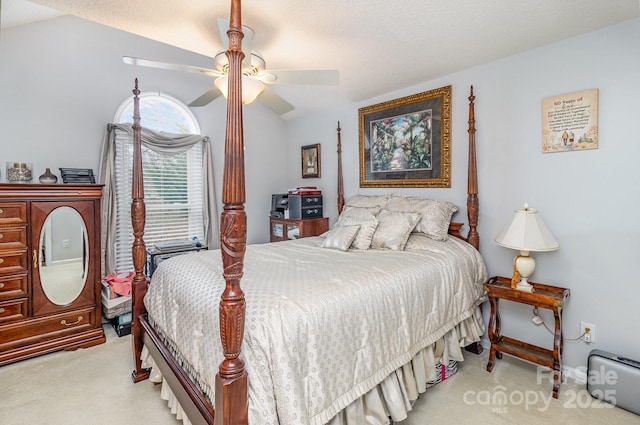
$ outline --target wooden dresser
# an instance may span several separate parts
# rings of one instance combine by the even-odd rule
[[[100,202],[102,195],[102,185],[90,184],[0,184],[0,365],[63,349],[72,350],[106,342],[101,324],[100,261]]]

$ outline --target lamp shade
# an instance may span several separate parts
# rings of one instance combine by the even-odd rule
[[[264,84],[256,79],[243,75],[242,78],[242,104],[248,104],[254,101],[257,97],[264,89]],[[228,96],[228,76],[225,75],[217,78],[213,84],[221,91],[226,100]]]
[[[559,244],[545,224],[537,209],[531,209],[525,204],[524,208],[516,210],[510,222],[500,231],[495,240],[500,245],[505,247],[522,251],[553,251],[559,249]]]

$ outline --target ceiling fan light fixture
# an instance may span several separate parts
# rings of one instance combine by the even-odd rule
[[[243,61],[242,74],[249,76],[255,76],[262,72],[266,67],[266,63],[261,54],[255,51],[251,51],[250,57],[245,61]],[[217,70],[222,73],[227,74],[229,70],[229,65],[225,50],[221,50],[216,53],[214,57],[214,63]]]
[[[261,94],[265,87],[263,83],[253,78],[242,75],[242,104],[250,104]],[[214,84],[226,99],[228,98],[228,76],[221,76],[215,80]]]

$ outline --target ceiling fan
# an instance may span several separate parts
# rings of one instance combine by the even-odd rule
[[[245,55],[243,63],[243,103],[247,104],[257,99],[281,115],[293,110],[294,106],[268,87],[269,84],[291,84],[334,85],[339,83],[339,72],[335,70],[273,70],[267,69],[265,60],[259,53],[251,49],[254,32],[250,27],[243,26],[244,37],[242,41],[242,48]],[[213,87],[189,104],[192,107],[205,106],[221,95],[226,97],[228,80],[228,62],[225,52],[228,47],[228,40],[227,31],[229,27],[229,20],[219,18],[218,22],[223,48],[215,54],[214,59],[215,69],[211,69],[179,64],[174,64],[127,56],[123,56],[123,61],[127,64],[158,68],[170,70],[199,73],[211,76],[215,78]]]

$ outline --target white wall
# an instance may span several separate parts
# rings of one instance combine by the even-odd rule
[[[112,121],[117,108],[125,98],[132,96],[134,78],[138,77],[141,91],[162,91],[188,104],[212,86],[212,78],[201,75],[132,66],[122,63],[123,55],[208,67],[212,66],[212,59],[111,28],[68,16],[3,30],[0,36],[0,152],[0,182],[6,179],[5,161],[32,162],[34,169],[34,183],[47,166],[60,177],[58,167],[91,168],[98,173],[100,152],[106,124]],[[283,121],[273,112],[258,103],[245,106],[245,139],[246,145],[248,242],[264,242],[268,240],[268,213],[270,205],[270,194],[286,187],[286,170],[282,165],[286,134]],[[222,210],[221,195],[226,113],[226,103],[219,99],[205,107],[192,109],[200,123],[203,133],[212,139],[219,214]]]
[[[510,275],[515,252],[498,246],[492,241],[514,210],[526,202],[541,211],[547,225],[561,244],[559,252],[536,253],[537,267],[532,280],[570,288],[571,295],[564,310],[565,364],[571,367],[586,366],[589,350],[598,348],[640,360],[640,334],[636,327],[640,320],[640,288],[632,268],[639,250],[635,244],[640,234],[640,223],[635,214],[640,208],[639,170],[640,144],[637,134],[640,56],[640,20],[636,19],[591,33],[451,75],[446,77],[313,116],[303,117],[288,123],[289,180],[293,186],[308,182],[300,178],[299,145],[322,142],[322,178],[314,182],[323,189],[328,213],[335,223],[336,172],[335,149],[337,120],[341,121],[346,198],[356,193],[389,192],[395,189],[359,189],[358,108],[451,84],[453,88],[452,124],[453,176],[451,189],[407,189],[400,192],[455,201],[463,210],[454,218],[466,221],[467,101],[470,84],[475,88],[478,151],[481,249],[491,275]],[[599,149],[589,151],[546,154],[541,153],[541,102],[543,98],[593,88],[599,90]],[[550,348],[553,337],[542,327],[534,326],[530,307],[504,302],[501,307],[504,334]],[[567,340],[578,336],[580,320],[597,325],[597,344]],[[553,316],[544,310],[545,322],[553,327]]]

